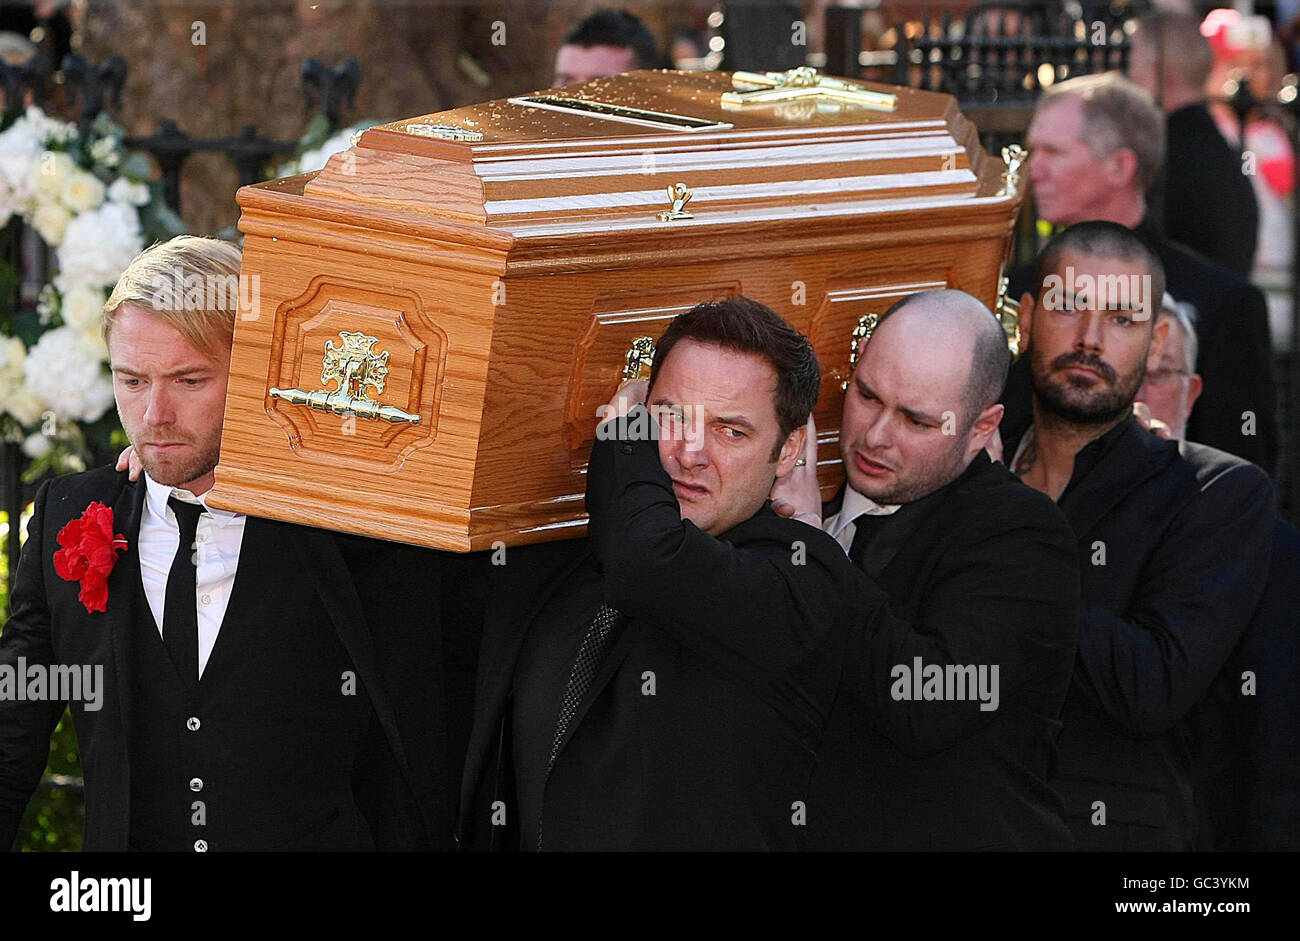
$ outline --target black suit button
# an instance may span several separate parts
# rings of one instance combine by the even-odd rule
[[[621,450],[624,455],[631,455],[634,453],[634,449],[633,445],[624,443],[621,447]]]

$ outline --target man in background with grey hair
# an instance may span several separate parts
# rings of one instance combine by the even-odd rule
[[[1148,93],[1115,72],[1072,79],[1050,87],[1040,98],[1026,138],[1031,149],[1030,170],[1039,217],[1061,226],[1096,220],[1117,223],[1133,230],[1156,252],[1165,272],[1169,294],[1196,309],[1199,350],[1197,370],[1203,378],[1204,394],[1188,421],[1187,438],[1250,460],[1271,473],[1277,458],[1276,389],[1273,381],[1271,340],[1264,297],[1250,282],[1195,255],[1165,238],[1152,224],[1144,195],[1163,163],[1164,119]],[[1032,395],[1027,357],[1011,369],[1004,401],[1007,410],[1001,429],[1004,440],[1019,436],[1031,423]],[[1010,297],[1032,296],[1038,287],[1032,265],[1012,273]]]
[[[1185,305],[1180,305],[1166,291],[1158,320],[1168,324],[1168,333],[1156,367],[1147,371],[1136,400],[1146,406],[1158,432],[1165,436],[1177,439],[1185,438],[1187,418],[1202,393],[1203,380],[1195,370],[1198,347],[1192,311]]]

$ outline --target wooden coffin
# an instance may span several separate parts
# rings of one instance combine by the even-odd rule
[[[953,285],[994,304],[1019,198],[1015,174],[985,152],[950,96],[872,84],[813,86],[797,77],[643,71],[516,99],[495,101],[371,128],[321,171],[240,189],[244,277],[256,279],[258,304],[239,314],[213,505],[256,515],[458,551],[581,535],[585,470],[598,410],[617,386],[632,341],[658,335],[672,317],[708,297],[742,292],[771,306],[811,338],[824,369],[819,407],[820,471],[827,490],[839,481],[837,431],[854,325],[912,291]]]

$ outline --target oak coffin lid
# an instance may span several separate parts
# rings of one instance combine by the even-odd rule
[[[639,72],[374,126],[318,172],[240,189],[245,275],[260,275],[264,316],[239,320],[213,505],[300,523],[458,551],[581,535],[585,464],[596,426],[595,409],[616,386],[632,338],[658,335],[671,317],[713,294],[744,293],[768,304],[811,338],[824,368],[818,419],[823,485],[838,483],[838,412],[851,330],[863,313],[881,311],[905,292],[946,285],[962,287],[992,304],[1021,193],[949,96],[870,83],[853,83],[889,103],[867,106],[818,95],[765,105],[727,102],[742,84],[730,74],[657,71]],[[323,414],[328,398],[338,399],[346,369],[361,411]],[[384,362],[355,368],[361,357],[382,357]]]
[[[662,232],[658,212],[672,208],[668,188],[680,182],[688,188],[692,226],[705,239],[738,222],[774,227],[821,217],[905,213],[911,218],[926,210],[997,208],[1013,197],[1004,190],[1003,164],[980,149],[976,129],[960,114],[951,96],[871,83],[853,84],[896,99],[888,110],[813,96],[770,105],[724,104],[723,97],[734,92],[733,73],[641,71],[379,125],[362,132],[354,148],[334,156],[318,175],[302,184],[302,196],[358,210],[366,207],[410,217],[411,223],[468,223],[511,234],[519,249],[551,247],[564,253],[572,242],[615,233]],[[480,140],[443,139],[460,131]]]

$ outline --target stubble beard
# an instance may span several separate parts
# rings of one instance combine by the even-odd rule
[[[219,461],[220,444],[219,440],[196,452],[190,457],[182,461],[172,460],[160,461],[147,450],[142,451],[138,446],[136,452],[145,471],[152,480],[164,486],[175,487],[189,483],[211,472]]]
[[[954,440],[954,445],[941,459],[921,465],[908,479],[900,481],[890,488],[874,492],[870,489],[854,488],[878,504],[897,505],[915,502],[947,486],[964,472],[969,462],[964,457],[972,433],[968,430],[966,434]],[[851,452],[844,457],[846,467],[852,459]]]
[[[1103,425],[1113,422],[1131,410],[1145,373],[1143,361],[1128,375],[1121,377],[1112,366],[1093,354],[1077,351],[1064,354],[1047,364],[1046,357],[1031,345],[1030,352],[1031,377],[1036,401],[1052,416],[1071,425],[1090,426]],[[1101,373],[1106,385],[1100,388],[1094,383],[1090,389],[1084,381],[1066,377],[1058,382],[1051,374],[1070,365],[1082,365]]]

